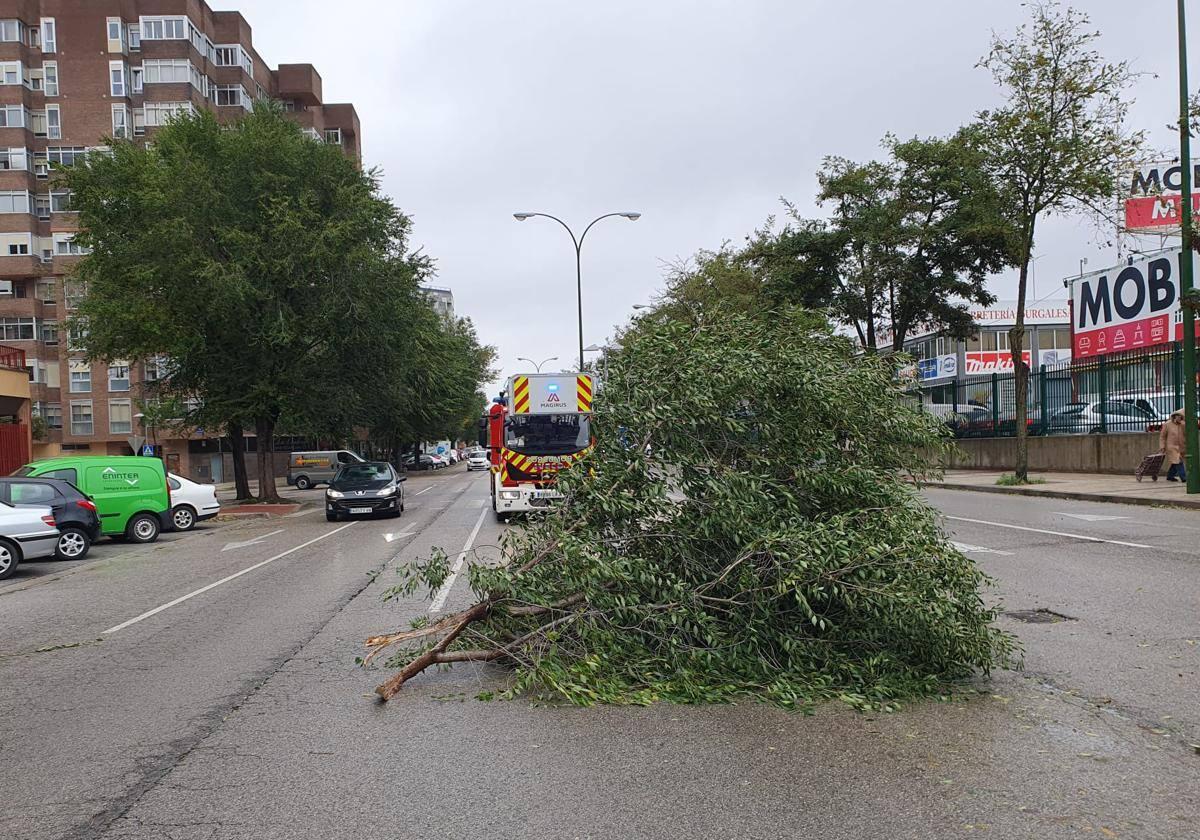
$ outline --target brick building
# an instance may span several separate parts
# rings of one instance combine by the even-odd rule
[[[249,23],[236,11],[214,11],[200,0],[0,0],[0,343],[24,350],[30,375],[33,412],[45,419],[50,432],[33,446],[35,456],[49,456],[64,450],[128,455],[130,436],[154,434],[141,426],[137,404],[143,383],[157,379],[163,371],[155,361],[88,364],[75,355],[62,325],[81,292],[68,279],[81,250],[71,241],[77,224],[68,193],[53,187],[52,164],[70,165],[76,157],[115,138],[144,141],[173,114],[207,108],[223,119],[237,118],[262,97],[278,99],[313,139],[338,144],[351,156],[360,157],[359,120],[352,104],[324,104],[321,77],[310,64],[281,65],[273,71],[254,49]],[[190,465],[187,441],[159,441],[170,467],[199,478],[219,478],[203,455]]]

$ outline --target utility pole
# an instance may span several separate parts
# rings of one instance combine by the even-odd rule
[[[1178,28],[1180,107],[1181,226],[1182,250],[1180,261],[1181,306],[1183,321],[1184,409],[1185,415],[1187,494],[1200,493],[1200,453],[1198,449],[1196,357],[1195,313],[1191,306],[1191,292],[1194,285],[1193,268],[1192,167],[1190,151],[1190,126],[1185,13],[1185,0],[1178,0]]]

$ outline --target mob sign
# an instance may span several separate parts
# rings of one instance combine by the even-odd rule
[[[1167,343],[1182,338],[1179,299],[1179,249],[1146,256],[1128,264],[1093,273],[1072,281],[1073,351],[1076,358],[1100,355]]]

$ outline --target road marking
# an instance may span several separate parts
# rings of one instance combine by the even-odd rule
[[[1084,535],[1048,530],[997,522],[953,516],[946,516],[945,519],[985,525],[1070,538],[1091,542],[1104,543],[1136,548],[1151,549],[1155,547],[1148,545],[1100,538]]]
[[[245,541],[232,542],[227,544],[222,548],[222,552],[237,548],[240,548],[255,545],[272,536],[283,532],[285,530],[281,528],[276,530]]]
[[[967,553],[987,553],[1005,556],[1012,556],[1012,552],[993,549],[981,546],[977,546],[959,542],[951,542],[960,552]]]
[[[413,495],[418,496],[434,488],[432,486],[422,489]]]
[[[386,533],[382,535],[387,543],[410,536],[415,532],[405,531],[397,533]]]
[[[1053,512],[1057,515],[1064,516],[1090,522],[1097,522],[1123,520],[1128,519],[1128,517],[1122,516],[1100,515],[1094,514],[1080,514],[1064,512]]]
[[[451,567],[449,575],[435,595],[428,612],[433,613],[441,611],[452,587],[465,562],[465,557],[472,547],[489,510],[483,509],[475,525],[461,551]]]
[[[312,510],[299,510],[292,513],[284,515],[284,518],[293,518],[303,516],[313,512]]]
[[[250,572],[311,545],[337,533],[355,524],[351,522],[334,529],[304,543],[244,569],[162,605],[104,631],[102,635],[112,634],[144,620],[181,603]]]

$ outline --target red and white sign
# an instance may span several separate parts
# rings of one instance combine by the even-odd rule
[[[1151,231],[1161,233],[1180,224],[1180,208],[1182,201],[1182,168],[1176,163],[1166,161],[1148,164],[1137,168],[1131,174],[1125,199],[1125,228],[1131,231]],[[1193,166],[1193,190],[1200,189],[1200,162]],[[1192,195],[1193,211],[1200,210],[1200,195],[1193,191]]]
[[[1179,300],[1179,249],[1146,256],[1125,265],[1120,265],[1073,280],[1071,286],[1073,313],[1073,352],[1076,359],[1162,344],[1181,338],[1182,334]]]
[[[1182,198],[1181,194],[1130,198],[1125,201],[1125,228],[1131,231],[1152,230],[1177,227],[1180,223],[1180,217]],[[1200,194],[1192,193],[1193,212],[1200,215]]]
[[[966,375],[990,374],[994,373],[1002,374],[1015,372],[1011,350],[1003,351],[968,351],[965,355],[965,371]],[[1031,356],[1030,351],[1026,350],[1022,352],[1023,361],[1028,367],[1031,363]]]

